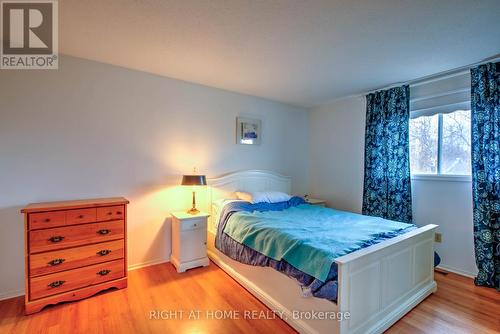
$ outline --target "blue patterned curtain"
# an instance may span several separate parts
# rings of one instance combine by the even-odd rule
[[[479,271],[475,281],[477,285],[494,287],[500,291],[500,62],[485,64],[471,70],[471,101],[472,123],[472,176],[474,233],[476,261]]]
[[[392,220],[409,223],[412,221],[412,211],[409,154],[409,86],[405,85],[367,95],[366,99],[367,105],[365,143],[365,166],[363,200],[362,212],[366,215],[377,216]]]

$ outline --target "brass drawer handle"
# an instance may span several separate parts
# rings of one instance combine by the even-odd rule
[[[104,276],[108,275],[111,271],[112,270],[104,269],[106,270],[102,270],[96,273],[99,275]]]
[[[48,287],[55,288],[63,285],[66,281],[60,280],[59,281],[55,281],[50,283],[49,285],[48,283]]]
[[[53,266],[59,265],[63,263],[66,260],[62,258],[58,258],[60,259],[55,259],[49,262],[48,261],[48,265]]]
[[[60,242],[66,238],[62,236],[54,236],[48,239],[51,242],[56,243]]]
[[[100,229],[102,230],[98,230],[97,233],[102,235],[106,235],[110,233],[112,231],[108,229]]]
[[[95,254],[102,256],[103,256],[107,255],[111,253],[111,250],[101,250]]]

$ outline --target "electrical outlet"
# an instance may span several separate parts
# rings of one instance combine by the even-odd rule
[[[435,242],[437,243],[441,243],[442,241],[442,234],[440,233],[435,233]]]

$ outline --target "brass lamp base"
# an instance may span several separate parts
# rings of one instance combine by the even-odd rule
[[[200,212],[197,208],[196,210],[196,204],[195,191],[193,191],[192,194],[192,208],[186,212],[189,214],[194,215],[199,213]]]
[[[199,213],[200,211],[197,209],[193,207],[194,208],[192,208],[186,212],[189,214],[194,215]]]

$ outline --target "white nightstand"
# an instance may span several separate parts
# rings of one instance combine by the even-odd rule
[[[193,215],[183,212],[175,212],[170,214],[172,215],[172,252],[171,261],[179,273],[184,272],[189,269],[201,266],[209,266],[209,261],[207,254],[207,219],[209,215],[203,212]]]
[[[323,206],[321,207],[326,207],[326,201],[321,199],[309,198],[305,201],[308,203],[312,205]]]

